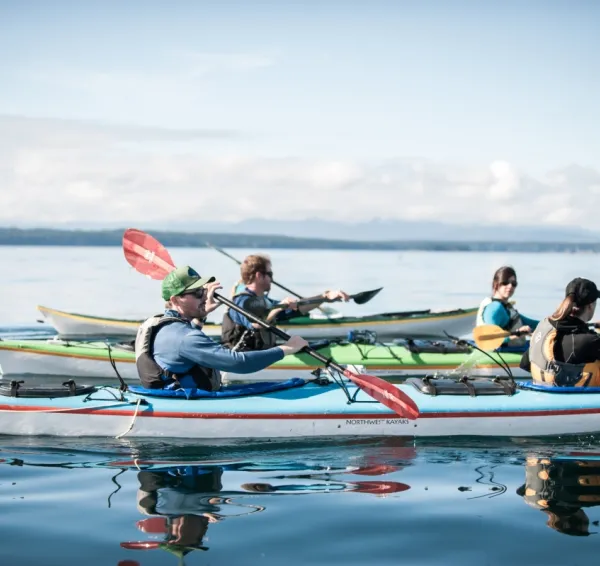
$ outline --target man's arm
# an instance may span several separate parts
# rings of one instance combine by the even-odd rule
[[[218,344],[201,332],[190,332],[181,343],[179,350],[181,356],[201,366],[239,374],[247,374],[259,371],[284,358],[284,351],[279,347],[259,351],[243,352],[233,351]]]

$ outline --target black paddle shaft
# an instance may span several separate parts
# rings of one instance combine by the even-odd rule
[[[288,340],[292,337],[280,329],[271,325],[249,312],[243,309],[228,299],[217,293],[214,293],[214,298],[223,304],[246,317],[253,322],[284,340]],[[301,351],[306,353],[322,363],[327,367],[331,367],[340,373],[344,374],[346,370],[343,367],[327,358],[308,346],[301,349]]]

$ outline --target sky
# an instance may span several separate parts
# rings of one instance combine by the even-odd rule
[[[600,33],[600,3],[593,0],[500,1],[478,0],[246,2],[142,0],[90,2],[0,0],[0,226],[55,226],[166,221],[183,222],[203,218],[233,223],[249,219],[318,218],[334,221],[421,220],[455,223],[597,227],[589,211],[600,210]]]

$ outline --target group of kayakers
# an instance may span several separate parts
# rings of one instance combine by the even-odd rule
[[[492,284],[492,295],[481,302],[477,317],[477,326],[493,324],[510,333],[504,343],[511,346],[527,344],[525,335],[531,335],[528,347],[525,351],[519,367],[531,373],[533,381],[549,386],[568,387],[600,387],[600,335],[590,326],[600,294],[594,282],[583,278],[576,278],[569,282],[565,290],[565,297],[553,314],[539,321],[527,317],[518,312],[510,301],[517,287],[517,278],[515,270],[509,266],[503,266],[495,272]]]
[[[149,388],[195,387],[215,392],[222,386],[220,371],[244,374],[260,371],[288,355],[295,354],[309,343],[299,336],[293,336],[283,344],[276,344],[273,334],[232,309],[226,311],[223,318],[222,344],[215,342],[201,330],[207,315],[220,306],[213,294],[222,286],[214,277],[202,277],[191,266],[182,266],[169,273],[162,283],[162,297],[166,301],[164,314],[149,318],[140,327],[136,340],[136,362],[142,384]],[[589,327],[600,294],[592,281],[578,277],[567,285],[565,298],[553,314],[539,321],[520,314],[511,301],[518,284],[516,272],[511,266],[503,266],[495,272],[492,283],[492,293],[480,303],[476,325],[494,325],[509,333],[505,342],[509,346],[527,346],[526,335],[532,335],[520,366],[531,373],[534,381],[550,386],[600,386],[600,335]],[[289,296],[278,302],[267,296],[273,283],[273,267],[268,255],[250,255],[241,263],[241,281],[232,294],[234,304],[263,320],[274,325],[319,307],[319,300],[348,300],[348,294],[342,290],[326,291],[309,304],[299,304],[298,299]]]
[[[166,301],[164,314],[151,317],[142,324],[137,334],[135,348],[138,373],[143,386],[148,388],[195,387],[210,391],[217,391],[222,385],[220,372],[225,371],[240,374],[248,374],[260,371],[289,355],[297,353],[309,344],[301,336],[292,336],[286,343],[277,345],[268,333],[237,312],[225,312],[223,324],[223,344],[217,343],[202,331],[202,326],[208,314],[220,306],[213,294],[223,286],[213,277],[201,277],[191,266],[182,266],[170,272],[162,282],[162,298]],[[233,295],[234,303],[260,318],[273,323],[295,316],[297,312],[305,313],[319,306],[319,302],[302,307],[290,296],[277,303],[265,295],[271,288],[273,270],[270,258],[251,254],[241,265],[242,282],[246,284]],[[348,295],[343,290],[327,291],[315,298],[348,300]],[[273,308],[276,304],[286,306]]]

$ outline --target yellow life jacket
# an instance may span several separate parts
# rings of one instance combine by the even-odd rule
[[[532,378],[535,383],[550,386],[569,387],[600,387],[600,359],[593,362],[577,364],[557,361],[554,355],[557,332],[548,319],[544,319],[535,329],[530,342],[529,354]]]

